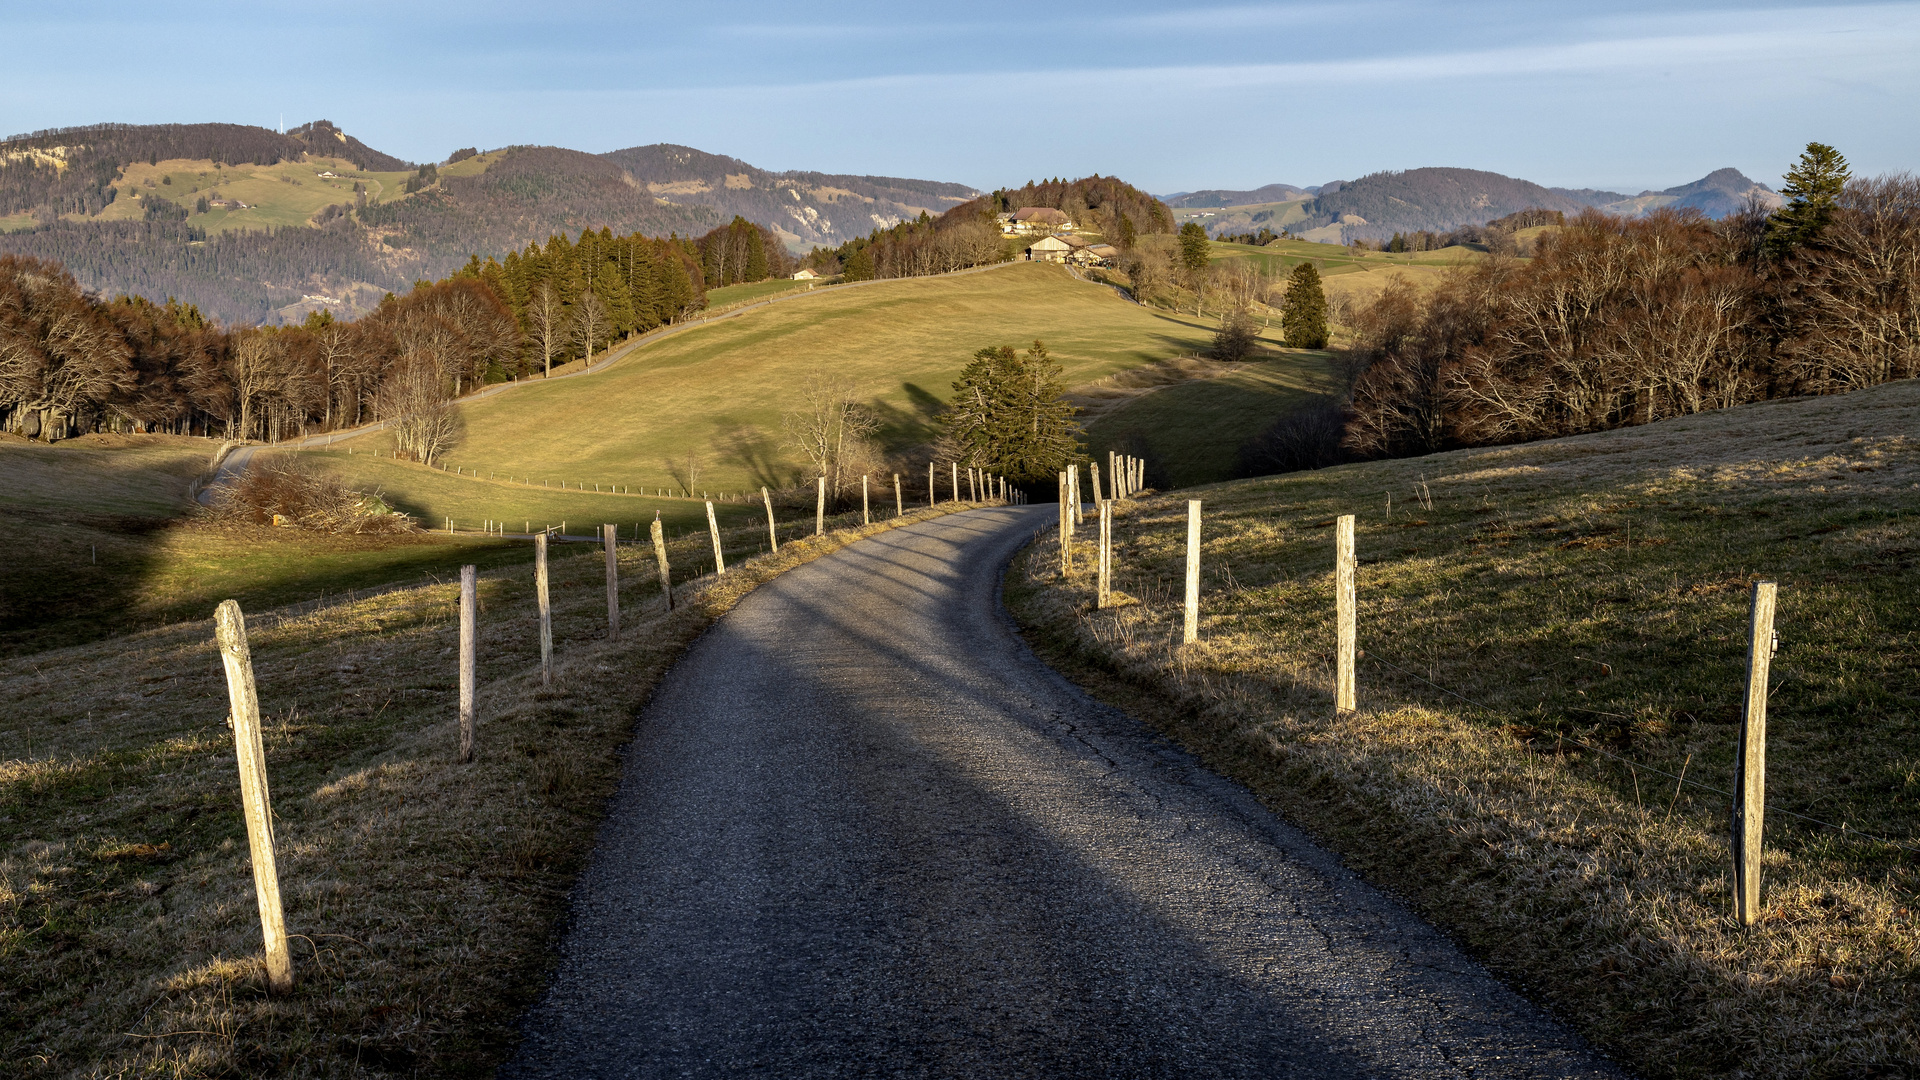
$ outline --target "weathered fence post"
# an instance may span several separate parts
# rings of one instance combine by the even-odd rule
[[[931,508],[936,505],[935,463],[930,459],[928,468],[929,484],[929,507]]]
[[[1112,502],[1101,499],[1098,503],[1098,545],[1097,594],[1096,607],[1102,609],[1108,607],[1111,602],[1112,558]]]
[[[551,659],[552,645],[551,612],[549,593],[548,547],[546,532],[535,535],[535,578],[539,623],[539,639],[541,659],[542,685],[548,685],[551,680]]]
[[[862,473],[862,491],[863,525],[871,525],[869,493],[869,475]]]
[[[953,492],[952,497],[953,502],[959,502],[959,482],[957,462],[950,462],[951,474],[951,480]]]
[[[1736,919],[1744,926],[1752,926],[1760,916],[1761,866],[1763,846],[1766,716],[1777,587],[1773,581],[1755,582],[1751,590],[1749,655],[1742,727],[1738,743],[1737,769],[1732,812],[1732,838]]]
[[[818,478],[817,487],[816,528],[816,536],[824,535],[824,525],[826,494],[826,477],[822,475]]]
[[[1183,644],[1191,644],[1197,641],[1200,575],[1202,500],[1188,500],[1188,517]]]
[[[1067,479],[1065,470],[1061,470],[1057,475],[1059,491],[1058,522],[1058,531],[1061,560],[1061,572],[1064,577],[1070,574],[1072,565],[1071,556],[1071,515],[1067,505]]]
[[[228,684],[243,807],[258,908],[262,924],[265,962],[271,992],[288,993],[294,985],[278,879],[269,789],[266,776],[259,707],[244,619],[237,602],[227,599],[216,608],[216,638]]]
[[[1101,474],[1097,462],[1089,461],[1089,474],[1093,493],[1096,504],[1104,502],[1105,497],[1102,491],[1101,480]]]
[[[710,500],[706,502],[706,512],[713,544],[716,563],[716,575],[723,575],[726,571],[724,560],[721,535],[717,525],[716,515],[713,504]]]
[[[475,654],[477,630],[476,570],[474,566],[468,565],[461,568],[460,600],[459,689],[460,748],[459,761],[466,762],[473,761],[474,727]]]
[[[904,516],[904,504],[902,491],[900,474],[895,473],[893,476],[896,499],[896,517]]]
[[[1116,466],[1117,456],[1116,451],[1109,449],[1108,454],[1108,482],[1109,498],[1116,501],[1120,498],[1119,483],[1119,473]]]
[[[768,489],[763,485],[762,489],[763,501],[766,511],[770,542],[770,553],[777,553],[778,545],[777,530],[775,522],[774,511]]]
[[[1355,671],[1357,644],[1355,535],[1355,519],[1353,515],[1341,515],[1336,522],[1335,598],[1336,602],[1336,670],[1335,703],[1336,713],[1352,712],[1356,707]]]
[[[650,535],[657,559],[659,579],[668,612],[672,611],[674,607],[668,556],[663,534],[663,529],[656,510],[656,516],[650,525]]]
[[[617,526],[603,523],[601,530],[604,551],[609,629],[609,640],[617,641],[619,637],[619,616],[617,550]]]

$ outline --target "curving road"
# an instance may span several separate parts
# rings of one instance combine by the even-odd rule
[[[555,982],[524,1020],[524,1043],[501,1077],[1051,1077],[1226,1076],[1615,1077],[1621,1074],[1455,949],[1443,936],[1362,882],[1245,793],[1127,716],[1094,702],[1037,660],[1013,631],[996,597],[1001,569],[1054,512],[1051,506],[972,511],[884,533],[788,573],[750,595],[687,653],[643,712],[593,862],[579,884]]]

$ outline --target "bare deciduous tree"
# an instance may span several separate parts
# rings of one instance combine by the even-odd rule
[[[862,404],[855,384],[845,377],[818,370],[809,375],[801,390],[799,404],[782,418],[790,442],[806,457],[816,475],[827,477],[829,490],[838,496],[855,476],[870,470],[878,455],[868,439],[878,425],[878,418]]]

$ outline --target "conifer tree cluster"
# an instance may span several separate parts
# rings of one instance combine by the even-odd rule
[[[524,251],[509,253],[503,262],[473,258],[458,276],[476,278],[488,284],[512,312],[528,339],[512,375],[521,376],[583,355],[585,349],[673,322],[705,307],[706,283],[695,243],[675,237],[651,238],[639,234],[617,237],[604,227],[600,232],[583,231],[576,243],[559,233],[543,244],[529,244]],[[580,313],[593,314],[597,305],[605,314],[585,321],[602,324],[576,334]]]
[[[1039,340],[1024,354],[1006,345],[977,351],[954,385],[954,395],[943,418],[946,435],[966,464],[984,469],[1019,484],[1043,484],[1082,453],[1079,428],[1072,418],[1078,410],[1065,400],[1060,368]]]

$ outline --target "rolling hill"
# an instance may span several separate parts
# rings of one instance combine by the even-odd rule
[[[0,142],[0,251],[60,260],[93,291],[179,298],[226,322],[268,322],[299,317],[318,303],[352,315],[418,279],[443,277],[475,254],[496,256],[557,233],[606,228],[622,233],[696,235],[739,215],[775,228],[792,248],[838,243],[926,212],[936,214],[977,194],[965,185],[908,179],[762,170],[733,159],[673,145],[642,146],[600,155],[555,147],[515,146],[419,167],[367,147],[325,120],[282,133],[240,125],[103,125],[36,132]]]
[[[847,379],[883,423],[876,436],[882,451],[910,456],[909,474],[924,477],[924,459],[913,457],[935,433],[933,417],[951,392],[951,384],[976,348],[995,345],[1024,346],[1039,337],[1063,367],[1065,384],[1078,387],[1121,371],[1208,349],[1216,323],[1133,304],[1110,288],[1074,278],[1058,265],[1014,264],[976,273],[892,280],[815,292],[699,326],[642,347],[600,374],[530,385],[460,406],[462,440],[445,458],[455,468],[549,482],[625,484],[638,490],[686,486],[687,457],[697,460],[696,489],[731,491],[786,487],[804,478],[807,468],[786,442],[782,414],[796,407],[809,374],[822,369]],[[380,451],[390,436],[374,432],[354,442]],[[1230,458],[1244,433],[1216,433]],[[1305,354],[1301,363],[1316,369],[1324,361]]]
[[[1778,195],[1732,168],[1722,168],[1695,182],[1635,196],[1595,189],[1550,188],[1493,172],[1455,168],[1418,168],[1369,174],[1353,181],[1334,181],[1311,189],[1276,183],[1253,191],[1209,190],[1176,196],[1169,201],[1187,220],[1199,220],[1213,233],[1250,231],[1263,225],[1328,243],[1388,239],[1395,233],[1425,230],[1440,232],[1476,225],[1523,210],[1539,208],[1574,214],[1591,206],[1618,216],[1638,216],[1660,208],[1695,209],[1714,219],[1741,211],[1751,197],[1767,207],[1780,205]]]
[[[677,205],[713,207],[725,220],[737,215],[770,227],[791,246],[836,245],[926,213],[935,216],[978,195],[976,190],[961,184],[886,177],[838,175],[807,171],[768,172],[736,159],[669,143],[623,149],[601,155],[658,198]]]

